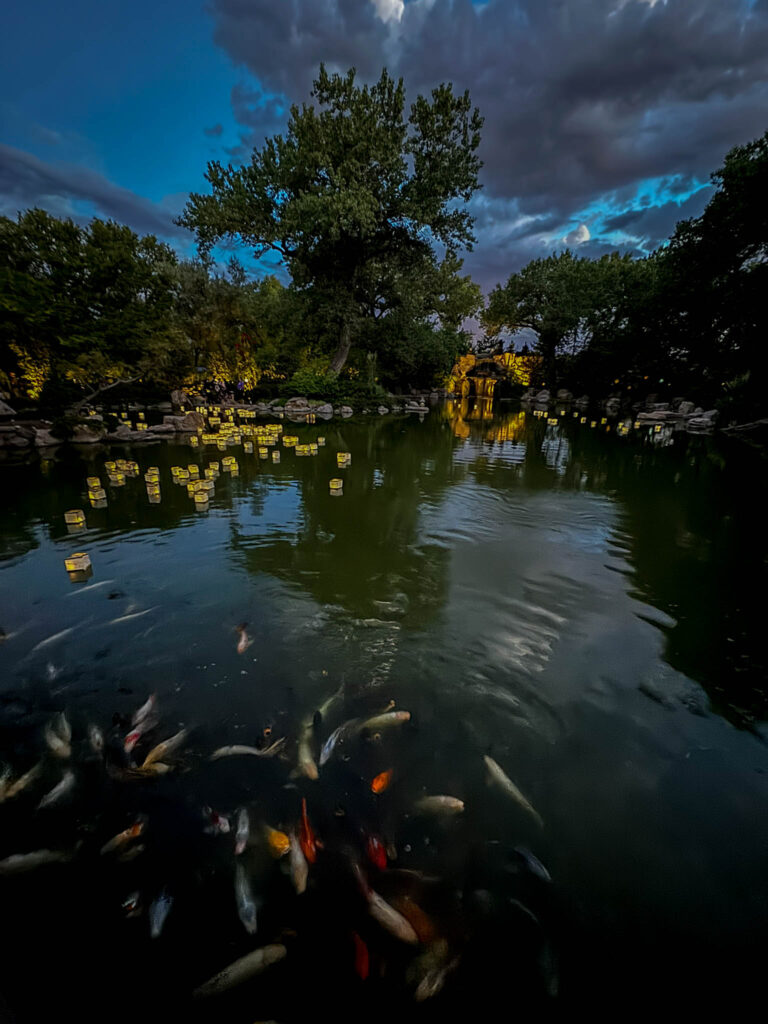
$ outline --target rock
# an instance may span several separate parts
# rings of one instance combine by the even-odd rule
[[[620,409],[620,398],[609,398],[604,403],[604,408],[607,414],[613,416],[617,415]]]
[[[381,405],[380,405],[377,410],[379,415],[387,415],[390,411],[388,407]]]
[[[680,415],[685,416],[691,415],[695,409],[694,403],[686,400],[681,400],[677,406],[677,411]]]
[[[558,402],[571,402],[573,399],[573,394],[569,390],[565,389],[558,389],[556,397]]]
[[[102,441],[106,435],[106,431],[102,424],[91,424],[87,422],[79,422],[73,427],[72,434],[70,439],[72,443],[79,444],[89,444],[98,443]]]
[[[691,431],[710,431],[714,429],[715,424],[714,420],[703,415],[701,416],[691,416],[687,418],[685,425],[685,429]]]
[[[291,398],[285,403],[284,407],[285,413],[295,412],[309,409],[309,403],[307,399],[303,397],[297,396]]]
[[[693,414],[695,416],[702,416],[704,411],[703,412],[703,408],[699,406],[694,409]]]
[[[711,409],[703,413],[703,418],[713,423],[715,423],[719,417],[719,411],[715,409]]]
[[[354,411],[351,407],[345,405],[340,407],[340,415],[345,418],[349,417],[353,415]]]
[[[316,415],[324,418],[328,418],[332,417],[333,413],[333,406],[329,403],[325,403],[316,407],[314,411]]]
[[[12,416],[16,415],[15,410],[3,400],[0,398],[0,416]]]
[[[176,433],[176,429],[171,423],[162,423],[148,426],[147,433],[150,433],[154,435],[167,435]]]
[[[163,423],[172,425],[175,431],[182,433],[186,432],[193,433],[205,428],[205,421],[202,414],[195,412],[189,412],[182,415],[165,415],[163,418]]]
[[[585,394],[576,399],[574,404],[581,409],[585,409],[589,407],[590,400],[589,396]]]
[[[171,392],[171,400],[172,406],[179,408],[190,403],[189,397],[185,391],[178,389]]]
[[[34,427],[35,433],[34,442],[36,446],[41,447],[54,446],[62,443],[62,439],[54,436],[48,427]]]
[[[542,389],[536,394],[535,399],[538,402],[550,402],[550,392],[546,389]]]

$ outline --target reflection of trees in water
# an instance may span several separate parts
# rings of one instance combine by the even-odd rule
[[[402,420],[380,420],[366,425],[344,424],[335,432],[327,430],[327,447],[352,452],[352,468],[338,473],[345,480],[343,497],[330,497],[326,468],[321,471],[316,459],[303,459],[300,487],[303,526],[296,536],[259,537],[254,545],[235,522],[231,529],[231,543],[250,572],[265,572],[297,585],[323,605],[338,605],[359,618],[400,619],[404,625],[423,624],[445,603],[449,552],[441,546],[418,543],[422,506],[439,502],[453,477],[453,438],[436,415],[415,428],[404,429]]]
[[[715,710],[739,725],[768,717],[767,667],[762,639],[763,621],[761,596],[766,590],[765,480],[748,455],[731,445],[724,454],[713,440],[675,434],[671,444],[660,449],[656,437],[621,439],[568,421],[553,428],[529,414],[521,420],[511,411],[489,423],[482,418],[471,420],[468,403],[455,403],[445,411],[455,435],[483,442],[502,439],[501,449],[483,444],[465,461],[478,483],[509,493],[557,488],[611,494],[622,509],[622,525],[614,539],[631,565],[638,598],[667,613],[676,622],[666,630],[666,658],[671,666],[704,686]],[[525,464],[516,466],[509,453],[525,444]]]
[[[666,658],[673,667],[704,686],[716,711],[740,725],[768,717],[762,599],[766,589],[765,478],[735,445],[728,448],[725,460],[709,457],[717,441],[679,436],[673,445],[661,451],[652,444],[621,444],[576,430],[573,440],[573,457],[565,482],[575,486],[583,472],[589,487],[614,493],[622,509],[621,542],[628,547],[627,558],[634,570],[634,580],[640,599],[666,612],[676,623],[666,630]]]

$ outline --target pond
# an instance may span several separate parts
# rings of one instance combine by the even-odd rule
[[[279,464],[233,447],[240,474],[220,473],[207,511],[198,511],[170,468],[221,459],[219,450],[162,443],[125,449],[62,449],[50,460],[0,468],[0,760],[8,767],[0,813],[0,876],[6,939],[0,982],[0,1019],[36,1022],[67,1005],[77,1020],[305,1021],[318,1014],[344,1020],[474,1018],[486,999],[532,1017],[555,999],[569,1009],[676,1002],[688,1008],[726,997],[733,1009],[760,987],[768,907],[768,753],[766,742],[764,469],[752,455],[712,439],[634,430],[624,438],[567,414],[554,421],[512,407],[447,403],[419,419],[385,418],[292,427],[303,443],[326,436],[315,457],[283,447]],[[192,999],[191,993],[232,962],[269,943],[283,959],[222,995]],[[137,460],[141,474],[107,490],[107,507],[90,508],[85,481],[118,456]],[[135,772],[156,744],[182,731],[178,749],[156,755],[168,773]],[[83,582],[70,582],[63,560],[77,550],[88,553],[93,570]],[[124,753],[132,718],[153,694],[156,702],[132,751]],[[52,850],[58,860],[21,873],[10,856]],[[210,755],[234,743],[263,750],[284,737],[272,756]],[[315,780],[297,761],[318,765],[322,745],[349,719]],[[149,503],[142,473],[157,466],[161,501]],[[63,513],[84,508],[87,528],[71,535]],[[110,839],[133,825],[139,834],[101,852]],[[309,857],[307,891],[301,889],[301,848]],[[351,452],[351,466],[337,470],[336,452]],[[516,788],[489,777],[494,762]],[[343,476],[343,494],[331,495],[328,480]],[[33,776],[11,796],[13,783],[36,766]]]

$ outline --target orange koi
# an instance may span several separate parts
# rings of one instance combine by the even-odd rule
[[[311,864],[316,862],[317,856],[317,843],[315,835],[308,820],[306,802],[306,798],[302,798],[302,808],[299,837],[300,846],[307,862]]]
[[[374,778],[371,784],[371,789],[374,794],[379,794],[387,789],[392,779],[393,773],[391,769],[380,773]]]

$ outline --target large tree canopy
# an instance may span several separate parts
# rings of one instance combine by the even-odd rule
[[[89,388],[124,377],[178,372],[182,350],[170,319],[175,295],[175,252],[152,236],[140,237],[126,226],[94,219],[86,229],[35,208],[20,215],[16,221],[0,217],[0,347],[4,374],[25,377],[30,394],[38,395],[47,381],[66,381]]]
[[[465,205],[477,188],[480,162],[476,154],[482,120],[467,94],[455,96],[450,85],[442,84],[427,98],[418,96],[406,118],[403,80],[396,82],[385,71],[372,87],[356,85],[355,72],[329,75],[322,65],[312,93],[317,105],[293,106],[286,133],[267,140],[246,165],[236,168],[210,162],[206,175],[212,194],[192,194],[179,223],[194,230],[203,254],[223,239],[236,239],[250,246],[258,259],[272,250],[281,256],[297,288],[311,292],[313,303],[338,330],[338,344],[329,368],[337,373],[345,363],[353,340],[370,336],[370,325],[408,307],[411,322],[470,315],[478,297],[470,288],[457,286],[460,248],[473,246],[472,219]],[[465,301],[462,310],[455,303],[460,296]],[[443,289],[432,286],[442,278]]]

